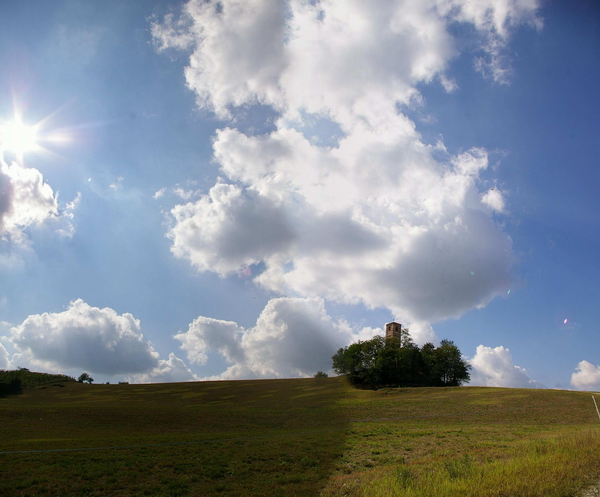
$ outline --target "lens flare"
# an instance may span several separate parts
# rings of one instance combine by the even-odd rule
[[[22,158],[25,153],[34,150],[37,146],[37,130],[35,126],[29,126],[25,124],[19,119],[15,119],[0,125],[0,149],[3,153],[7,151],[15,154],[18,158]]]

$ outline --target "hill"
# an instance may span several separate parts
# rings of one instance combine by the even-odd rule
[[[21,393],[23,388],[52,384],[62,387],[64,382],[72,382],[77,381],[73,378],[65,375],[33,372],[25,368],[20,368],[17,370],[0,370],[0,397],[17,394]]]
[[[321,379],[259,380],[137,385],[88,385],[70,381],[62,388],[28,387],[22,395],[0,399],[0,495],[224,495],[228,496],[297,495],[457,495],[571,496],[598,476],[600,465],[598,419],[589,393],[577,392],[466,387],[365,390],[352,389],[344,377]]]

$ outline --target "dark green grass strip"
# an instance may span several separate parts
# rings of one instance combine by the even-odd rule
[[[87,451],[107,450],[130,449],[176,446],[199,444],[215,443],[235,441],[247,441],[289,436],[314,434],[338,431],[347,431],[349,428],[330,428],[328,429],[308,430],[267,435],[260,435],[248,437],[222,438],[207,439],[194,441],[176,442],[156,444],[130,445],[95,447],[73,448],[51,449],[12,451],[1,451],[0,455],[21,454],[44,453],[64,452]]]

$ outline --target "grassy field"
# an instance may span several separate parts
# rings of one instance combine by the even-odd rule
[[[464,387],[364,391],[351,388],[343,378],[322,379],[259,380],[145,385],[90,385],[70,383],[29,388],[21,395],[0,399],[0,495],[200,495],[447,496],[570,496],[600,476],[600,425],[590,394],[579,392]]]
[[[141,385],[91,385],[72,383],[59,387],[26,390],[24,394],[0,400],[0,452],[44,450],[49,452],[0,454],[0,495],[211,495],[315,495],[334,468],[335,460],[341,456],[348,425],[335,405],[343,391],[340,380],[300,379]],[[102,448],[97,450],[51,452],[57,449]]]
[[[506,496],[575,496],[581,488],[597,480],[600,475],[600,425],[590,393],[546,390],[458,387],[454,388],[428,388],[349,392],[339,403],[340,408],[351,421],[344,453],[322,494],[328,496],[351,495],[378,496]]]

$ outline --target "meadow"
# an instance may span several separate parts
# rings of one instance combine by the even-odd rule
[[[26,388],[23,394],[0,399],[0,496],[87,495],[151,496],[202,495],[445,496],[573,496],[600,477],[600,425],[590,393],[561,391],[464,387],[356,390],[342,377],[321,379],[257,380],[139,385],[91,385],[69,382]]]

